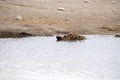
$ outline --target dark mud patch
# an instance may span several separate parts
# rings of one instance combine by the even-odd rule
[[[5,0],[0,0],[1,1],[7,1]]]
[[[4,31],[0,31],[0,38],[19,38],[31,36],[33,35],[25,32],[14,32]]]

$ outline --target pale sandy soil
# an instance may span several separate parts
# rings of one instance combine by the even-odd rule
[[[112,0],[90,0],[90,2],[88,3],[84,3],[84,0],[0,0],[0,32],[8,31],[11,32],[24,32],[29,33],[33,35],[50,35],[63,33],[72,32],[78,32],[82,34],[111,34],[120,33],[120,0],[115,0],[115,2]],[[16,16],[20,16],[24,18],[21,20],[15,20]],[[65,11],[59,11],[58,8],[59,8],[61,7],[65,8]]]

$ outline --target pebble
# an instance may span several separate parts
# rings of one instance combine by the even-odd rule
[[[86,3],[90,3],[90,0],[85,0],[82,2]]]
[[[16,20],[22,20],[22,17],[20,16],[16,16]]]
[[[65,11],[65,8],[61,7],[57,9],[60,11]]]
[[[116,3],[116,1],[114,1],[116,0],[112,1],[112,3]]]

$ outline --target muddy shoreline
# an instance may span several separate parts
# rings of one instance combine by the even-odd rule
[[[0,31],[0,38],[20,38],[27,37],[40,36],[51,36],[58,35],[62,35],[67,34],[72,32],[66,32],[68,31],[64,32],[52,33],[46,32],[38,34],[33,34],[25,32],[21,32],[9,31]],[[74,32],[74,33],[78,33],[82,35],[111,35],[115,35],[115,37],[120,37],[120,34],[118,33],[113,33],[111,34],[111,33],[97,34],[83,34],[78,32]]]
[[[1,38],[8,37],[21,37],[25,36],[26,37],[29,33],[31,37],[32,36],[50,36],[54,35],[65,34],[71,32],[75,32],[81,34],[88,34],[107,35],[114,35],[117,33],[119,33],[120,35],[120,11],[119,7],[120,5],[120,1],[118,0],[115,1],[117,2],[113,2],[113,0],[105,0],[107,1],[101,0],[90,0],[87,4],[85,0],[74,0],[76,1],[70,0],[43,0],[19,0],[21,1],[15,0],[0,0],[0,36]],[[26,33],[24,34],[19,34],[21,33]],[[60,10],[63,9],[65,10]]]

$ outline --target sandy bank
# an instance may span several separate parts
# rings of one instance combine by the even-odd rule
[[[120,1],[118,0],[115,1],[117,2],[113,2],[113,0],[89,0],[91,1],[87,3],[82,0],[38,0],[0,0],[0,34],[1,36],[3,32],[5,33],[3,36],[9,32],[13,33],[14,34],[20,33],[22,32],[31,34],[33,36],[45,36],[68,33],[69,32],[76,32],[82,34],[113,34],[120,33],[120,11],[119,7],[120,5]],[[18,16],[20,16],[23,18],[20,20],[16,20],[17,15]],[[64,9],[63,11],[57,10],[61,7],[65,8]]]

